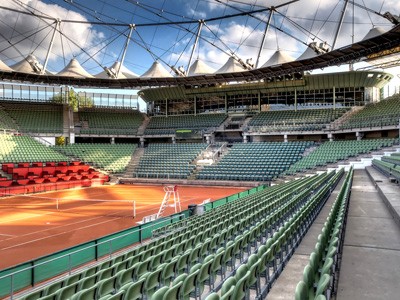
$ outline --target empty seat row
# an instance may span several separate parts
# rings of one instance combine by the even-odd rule
[[[98,134],[111,135],[113,134],[118,135],[136,135],[138,129],[141,125],[144,119],[143,115],[139,111],[130,109],[117,109],[106,111],[94,108],[89,108],[79,111],[78,115],[82,126],[80,132],[82,134]]]
[[[196,159],[207,146],[207,144],[201,143],[188,143],[166,144],[158,144],[151,144],[145,149],[144,154],[140,159],[139,163],[134,172],[134,177],[155,178],[188,178],[196,167],[192,162]]]
[[[368,139],[370,140],[350,141],[332,141],[323,143],[312,152],[295,163],[283,174],[288,175],[292,175],[297,172],[301,172],[331,163],[335,163],[340,160],[345,160],[358,155],[368,153],[372,151],[378,150],[383,147],[391,146],[399,141],[392,139]]]
[[[374,159],[372,162],[373,167],[375,168],[388,177],[396,179],[397,182],[400,182],[400,156],[394,155],[390,155],[392,156],[382,157],[382,160]]]
[[[335,200],[317,241],[313,252],[311,253],[309,262],[304,269],[303,278],[296,287],[295,296],[295,300],[324,299],[329,299],[334,289],[340,262],[338,258],[342,251],[349,200],[353,174],[353,169],[351,168],[346,177],[342,187]]]
[[[48,147],[41,143],[28,136],[15,135],[7,134],[0,134],[0,163],[12,163],[27,162],[50,161],[56,162],[61,161],[69,161],[70,159],[57,151],[53,147]]]
[[[2,101],[0,109],[2,118],[7,124],[6,125],[18,130],[21,132],[38,133],[48,133],[61,134],[63,131],[63,105],[46,103],[13,103],[9,101]],[[9,127],[4,129],[10,129]]]
[[[94,165],[109,172],[114,173],[123,172],[131,160],[132,155],[138,145],[133,144],[102,144],[81,143],[77,144],[72,144],[56,147],[57,150],[69,156],[75,157],[83,161]]]
[[[202,130],[206,130],[209,128],[215,128],[221,125],[228,116],[225,114],[202,114],[198,115],[189,115],[171,116],[165,117],[155,116],[150,118],[150,121],[146,128],[145,133],[147,135],[152,135],[175,134],[176,129],[190,129],[202,131]]]
[[[361,110],[355,113],[345,122],[338,127],[341,129],[361,128],[370,127],[374,127],[389,126],[398,125],[400,116],[400,94],[395,94],[379,102],[368,104]]]
[[[253,118],[248,124],[251,130],[262,131],[300,131],[321,130],[327,127],[325,126],[332,122],[344,114],[349,109],[345,108],[340,108],[336,109],[305,109],[297,111],[293,110],[285,110],[261,112]]]
[[[223,283],[220,291],[221,297],[216,293],[212,293],[205,299],[249,299],[249,290],[254,289],[256,293],[256,299],[264,299],[274,281],[279,275],[301,240],[302,238],[324,204],[327,197],[332,186],[326,185],[313,195],[308,202],[298,210],[289,218],[263,243],[258,248],[256,252],[250,255],[244,263],[228,278]],[[344,172],[341,170],[335,176],[331,178],[331,184],[336,184]]]
[[[205,166],[197,175],[197,179],[220,180],[234,180],[257,181],[270,181],[289,168],[293,164],[299,160],[305,149],[313,145],[313,142],[292,142],[288,143],[278,142],[269,142],[265,143],[234,144],[229,150],[218,162],[210,166]]]

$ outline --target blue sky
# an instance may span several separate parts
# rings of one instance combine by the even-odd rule
[[[245,10],[255,10],[285,2],[284,1],[248,0],[220,0],[228,5],[212,0],[145,0],[141,1],[115,0],[2,0],[0,6],[9,7],[19,10],[34,11],[40,15],[61,19],[61,35],[56,32],[55,41],[49,60],[48,69],[53,72],[59,72],[74,56],[90,74],[96,74],[102,71],[102,67],[109,66],[116,60],[120,60],[128,31],[128,24],[138,24],[132,35],[124,63],[127,68],[140,75],[144,73],[156,59],[160,60],[167,69],[171,66],[186,68],[197,29],[197,24],[187,25],[172,25],[142,26],[151,23],[206,19],[233,14]],[[283,50],[294,58],[299,57],[311,40],[332,42],[340,12],[343,8],[344,1],[332,0],[300,0],[293,4],[279,8],[272,19],[272,24],[274,28],[270,28],[260,61],[262,65],[278,49]],[[203,26],[200,42],[193,58],[198,57],[216,70],[228,60],[228,53],[233,52],[244,60],[251,58],[255,62],[261,39],[269,13],[263,12],[251,17],[245,16],[210,22]],[[42,63],[45,59],[53,31],[52,21],[37,18],[0,8],[0,59],[9,65],[21,60],[23,56],[33,53]],[[353,38],[353,31],[355,41],[361,40],[373,26],[379,26],[386,30],[390,29],[391,24],[381,17],[349,4],[337,45],[339,47],[349,44]],[[361,5],[365,5],[373,10],[384,12],[389,11],[398,15],[400,11],[400,0],[355,0]],[[111,26],[94,24],[89,22],[106,22],[124,24],[125,26]],[[62,22],[66,20],[74,20],[88,22],[80,24]]]

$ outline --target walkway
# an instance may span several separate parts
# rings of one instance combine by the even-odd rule
[[[387,299],[399,299],[400,283],[400,228],[395,222],[367,174],[366,170],[355,170],[352,191],[350,202],[342,260],[337,295],[337,300],[360,299],[366,300]]]
[[[266,299],[270,300],[293,300],[297,283],[303,278],[303,271],[305,267],[309,262],[310,255],[314,250],[319,235],[321,231],[339,191],[344,181],[345,175],[344,175],[330,196],[322,209],[298,247],[281,274],[272,287],[270,292],[268,294]]]

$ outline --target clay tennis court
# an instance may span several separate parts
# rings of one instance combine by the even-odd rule
[[[165,193],[162,186],[117,185],[52,192],[27,196],[20,196],[0,198],[0,251],[2,259],[0,261],[0,270],[12,266],[88,241],[135,226],[145,216],[157,213]],[[188,205],[201,203],[206,199],[215,200],[246,190],[246,188],[205,187],[179,186],[178,188],[182,210],[187,209]],[[174,207],[168,207],[163,215],[168,215],[174,213]],[[132,200],[136,201],[136,217],[133,218]],[[110,201],[92,201],[96,199]],[[59,206],[57,210],[57,198]]]

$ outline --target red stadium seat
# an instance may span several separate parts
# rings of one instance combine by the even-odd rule
[[[12,185],[13,184],[13,180],[7,180],[5,181],[0,181],[0,187],[8,187]]]
[[[28,184],[29,180],[30,179],[18,179],[17,182],[19,185],[24,185]]]
[[[7,173],[9,173],[9,168],[12,172],[12,170],[14,167],[14,163],[6,163],[2,164],[2,170]]]
[[[40,184],[44,182],[45,178],[35,178],[34,181],[36,184]]]

